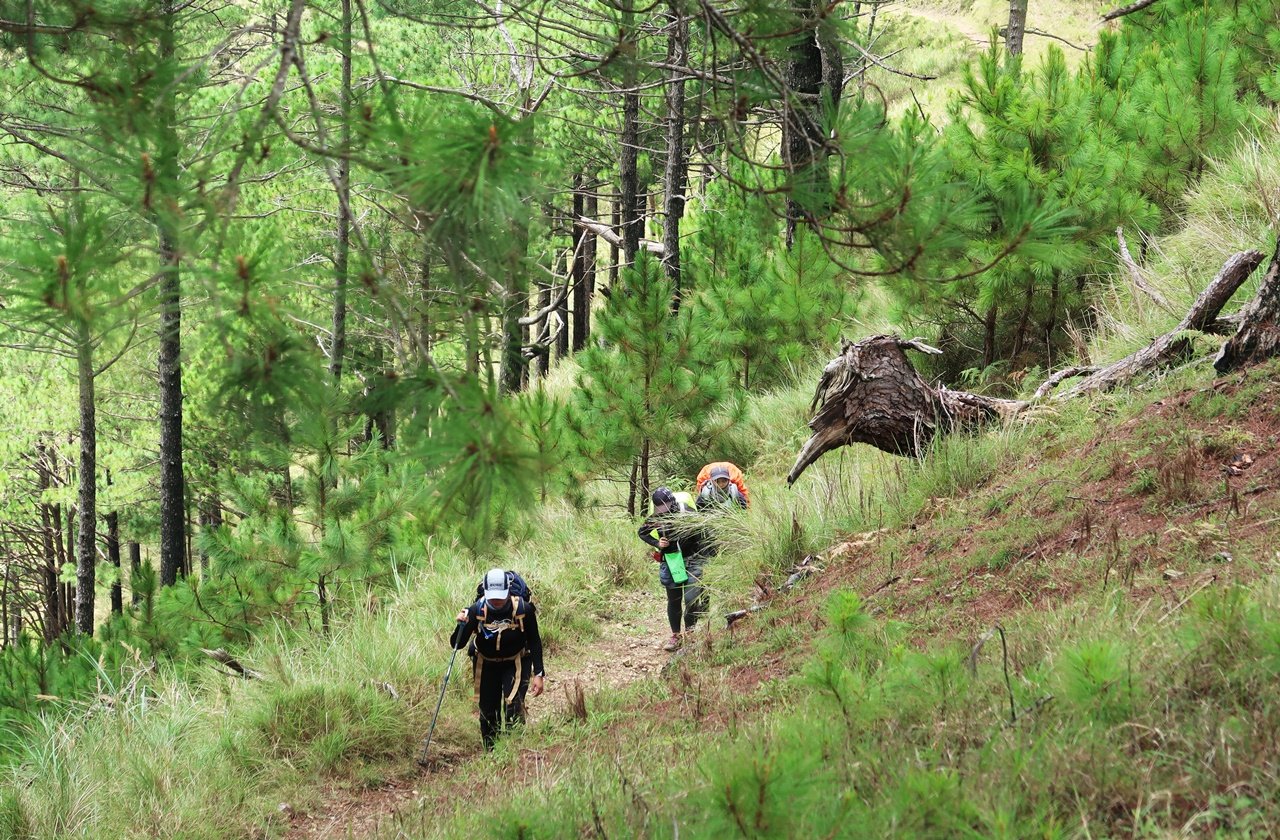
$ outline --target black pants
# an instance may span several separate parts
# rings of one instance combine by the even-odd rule
[[[705,614],[708,608],[708,599],[699,582],[691,580],[687,584],[666,588],[667,604],[667,617],[673,634],[679,633],[681,628],[681,617],[683,612],[685,630],[692,629]]]
[[[498,736],[504,728],[515,723],[523,723],[525,717],[524,706],[532,670],[532,658],[526,654],[521,661],[521,685],[512,703],[505,703],[505,698],[510,694],[516,674],[515,661],[497,662],[476,660],[475,667],[481,668],[478,699],[481,737],[486,750],[491,750]]]

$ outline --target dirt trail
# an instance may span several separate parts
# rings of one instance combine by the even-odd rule
[[[633,599],[638,617],[605,625],[601,629],[602,635],[585,648],[559,652],[547,660],[548,675],[543,696],[529,702],[529,717],[532,724],[549,717],[568,714],[578,684],[589,697],[596,692],[616,690],[635,681],[656,676],[672,654],[660,649],[669,634],[660,596]],[[374,790],[352,790],[335,785],[323,792],[322,805],[305,812],[296,812],[286,806],[281,807],[289,822],[285,840],[334,840],[375,836],[380,827],[389,826],[398,812],[417,805],[430,777],[450,776],[469,756],[452,754],[440,767],[393,780]],[[475,756],[479,755],[478,731]]]

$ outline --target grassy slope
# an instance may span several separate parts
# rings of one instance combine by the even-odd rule
[[[445,667],[442,630],[486,561],[433,545],[428,568],[408,573],[395,594],[346,620],[330,640],[267,638],[245,658],[270,676],[262,683],[232,682],[216,674],[200,685],[107,686],[82,720],[51,722],[0,796],[0,837],[281,836],[291,822],[276,806],[319,807],[335,787],[375,791],[396,779],[419,790],[388,836],[459,836],[478,827],[476,801],[503,816],[484,820],[488,831],[523,836],[671,834],[698,836],[876,833],[1009,836],[1091,833],[1262,832],[1275,816],[1273,670],[1280,647],[1272,632],[1277,423],[1271,369],[1218,382],[1202,363],[1139,392],[1068,406],[1029,424],[944,443],[919,465],[863,449],[831,454],[789,492],[779,482],[803,436],[808,384],[756,400],[746,430],[763,453],[751,469],[757,508],[725,536],[733,548],[710,574],[718,612],[747,604],[758,576],[775,586],[799,557],[821,551],[828,571],[725,635],[720,622],[658,679],[638,680],[620,692],[588,695],[586,720],[557,710],[489,759],[478,755],[465,680],[449,695],[437,740],[450,768],[422,778],[410,762]],[[620,610],[661,611],[661,600],[628,523],[553,507],[539,514],[529,539],[505,561],[536,579],[547,612],[553,674],[572,668]],[[1232,249],[1267,246],[1265,227],[1277,202],[1275,138],[1269,135],[1220,166],[1190,201],[1184,230],[1153,245],[1152,276],[1180,308]],[[1116,357],[1177,320],[1118,286],[1092,351],[1098,359]],[[999,619],[1007,632],[1010,675],[1006,684],[996,636],[980,650],[974,674],[961,666],[979,632]],[[1225,487],[1221,467],[1240,452],[1256,461]],[[1006,726],[1010,693],[1022,723]],[[832,593],[839,588],[862,594],[861,604]],[[1230,582],[1253,585],[1249,596],[1234,595]],[[398,701],[379,691],[381,682],[397,687]]]

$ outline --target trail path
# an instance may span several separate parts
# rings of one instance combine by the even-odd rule
[[[635,617],[601,626],[601,636],[581,648],[561,651],[547,659],[548,675],[543,696],[529,702],[529,717],[532,724],[551,716],[568,714],[577,685],[581,685],[588,698],[599,691],[614,691],[633,682],[657,675],[672,654],[660,649],[669,634],[660,593],[629,593],[628,601],[636,606]],[[375,836],[381,826],[389,826],[398,811],[416,806],[433,777],[448,776],[470,756],[458,756],[456,760],[432,769],[420,770],[372,790],[352,790],[335,784],[324,791],[321,805],[304,813],[281,807],[290,822],[285,840],[334,840]],[[478,731],[474,757],[480,757]]]

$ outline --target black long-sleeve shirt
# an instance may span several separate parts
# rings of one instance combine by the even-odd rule
[[[637,533],[641,540],[660,551],[671,551],[671,545],[664,549],[659,544],[659,539],[654,537],[652,532],[656,531],[659,538],[664,538],[675,544],[686,558],[709,557],[716,553],[714,540],[703,525],[695,519],[691,521],[680,521],[680,514],[668,513],[649,517],[640,526]]]
[[[480,616],[486,604],[483,598],[468,607],[466,621],[457,623],[450,640],[452,648],[463,649],[474,634],[477,651],[484,656],[494,658],[508,658],[526,649],[532,659],[533,675],[538,676],[544,675],[543,648],[537,621],[537,613],[534,603],[522,600],[523,620],[523,632],[514,621],[511,601],[504,607],[498,610],[489,605],[487,612],[487,624],[510,620],[514,623],[499,633],[487,633],[481,629]]]

